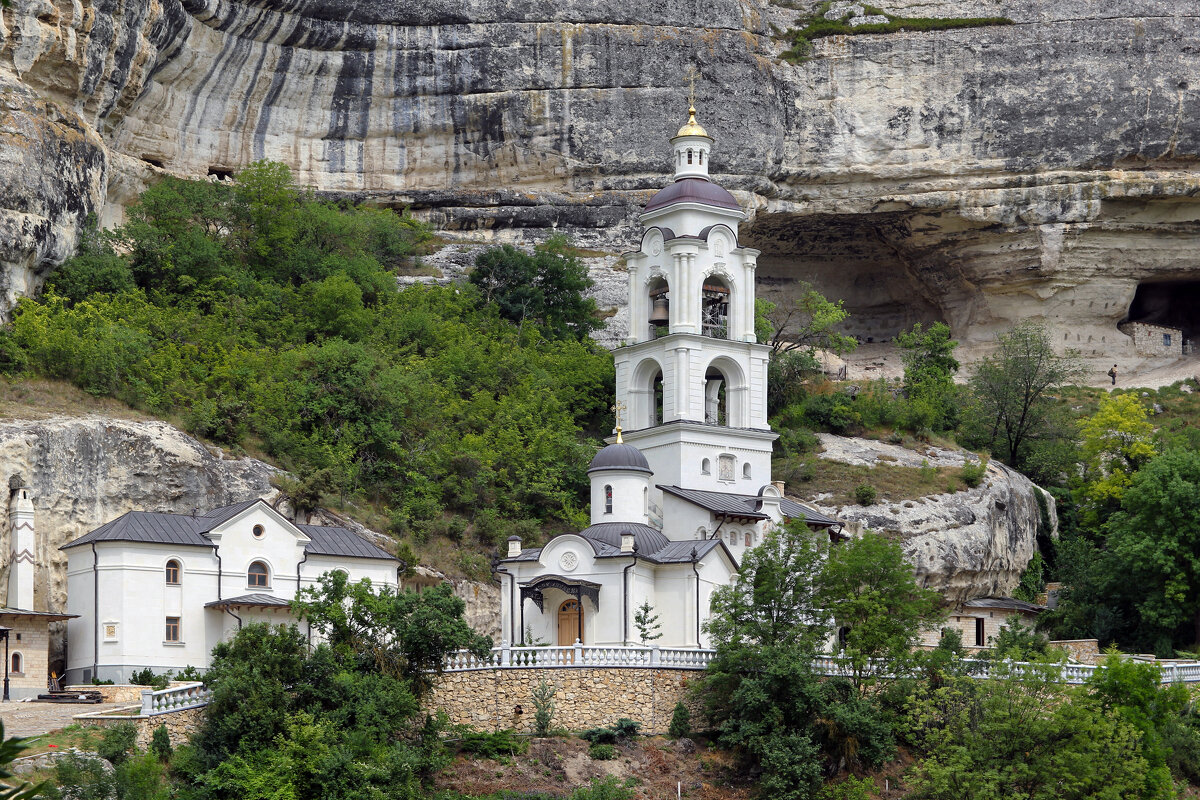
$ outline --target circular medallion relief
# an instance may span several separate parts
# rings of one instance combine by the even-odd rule
[[[574,570],[578,565],[579,560],[577,554],[573,551],[565,551],[560,558],[560,565],[563,570],[569,572]]]
[[[662,250],[662,243],[660,239],[656,237],[651,241],[650,246],[650,251],[652,255],[656,256],[660,254]]]

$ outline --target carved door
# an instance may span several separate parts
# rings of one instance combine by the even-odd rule
[[[582,611],[578,601],[571,599],[562,603],[558,613],[558,646],[572,646],[577,638],[582,642]]]

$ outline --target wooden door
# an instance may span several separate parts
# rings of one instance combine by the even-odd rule
[[[572,646],[578,638],[582,642],[582,611],[578,600],[571,599],[562,603],[558,613],[558,646]]]

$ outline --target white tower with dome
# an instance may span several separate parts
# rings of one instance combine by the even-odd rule
[[[756,343],[754,325],[755,250],[739,246],[736,227],[745,217],[733,195],[709,180],[709,161],[713,140],[698,123],[692,106],[687,122],[671,140],[675,180],[651,199],[640,218],[646,229],[639,252],[629,254],[631,326],[625,344],[615,351],[617,428],[615,439],[595,455],[587,471],[591,485],[590,524],[580,532],[558,534],[541,547],[525,548],[514,535],[496,569],[501,578],[502,639],[509,645],[636,645],[635,610],[647,602],[661,619],[661,647],[690,648],[709,644],[704,630],[713,590],[732,581],[745,550],[758,544],[770,525],[801,516],[814,528],[832,528],[837,522],[788,499],[769,479],[773,434],[767,422],[766,381],[769,347]]]

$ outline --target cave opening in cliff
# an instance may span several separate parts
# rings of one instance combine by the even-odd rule
[[[1129,323],[1140,323],[1179,331],[1184,341],[1195,341],[1200,335],[1200,280],[1175,280],[1139,283],[1122,328]]]
[[[898,214],[796,215],[798,214],[760,214],[749,226],[743,226],[740,244],[761,250],[756,276],[759,297],[782,306],[792,306],[807,283],[831,301],[843,301],[851,316],[841,325],[841,332],[855,336],[861,343],[886,342],[915,323],[929,324],[946,321],[932,290],[923,284],[917,256],[909,248],[907,218]]]

